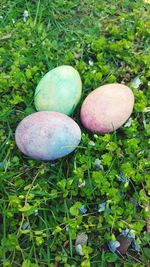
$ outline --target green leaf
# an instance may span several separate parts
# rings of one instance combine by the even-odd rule
[[[77,216],[79,213],[79,209],[82,205],[82,203],[80,202],[76,202],[70,209],[70,214],[74,216]]]
[[[24,212],[30,211],[33,207],[28,203],[24,206],[25,207],[20,208],[19,211]]]
[[[143,248],[143,252],[146,257],[150,260],[150,248]]]
[[[26,261],[25,259],[22,265],[22,267],[31,267],[31,262],[28,258]]]
[[[65,190],[66,184],[66,179],[63,179],[61,180],[56,184],[62,189],[60,190],[64,191]]]
[[[108,166],[109,167],[111,165],[112,161],[113,158],[111,154],[107,153],[103,155],[102,158],[102,164]]]
[[[90,267],[91,265],[89,260],[87,259],[83,261],[82,260],[81,267]]]
[[[107,262],[116,262],[118,258],[118,256],[114,253],[106,253],[105,255]]]
[[[23,261],[22,266],[23,267],[38,267],[38,265],[34,263],[30,263],[32,262],[28,259],[27,259]]]

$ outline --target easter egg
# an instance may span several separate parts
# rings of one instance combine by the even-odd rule
[[[100,87],[91,92],[86,98],[83,103],[81,109],[80,118],[81,116],[81,121],[85,128],[93,132],[102,133],[106,133],[111,132],[117,129],[123,125],[127,120],[130,116],[132,112],[134,104],[134,96],[130,88],[121,84],[116,83],[112,84],[107,84]]]
[[[17,127],[15,134],[16,143],[19,149],[26,155],[34,159],[45,160],[54,160],[64,156],[72,152],[78,145],[81,139],[81,132],[79,127],[76,122],[66,115],[56,112],[42,111],[40,112],[34,113],[28,116],[21,121]]]
[[[82,90],[82,84],[80,76],[78,72],[72,67],[67,65],[63,65],[55,68],[48,72],[40,81],[35,91],[34,101],[35,103],[36,109],[39,111],[54,111],[63,113],[69,115],[71,114],[77,105],[80,99]]]

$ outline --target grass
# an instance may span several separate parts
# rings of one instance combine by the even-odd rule
[[[1,63],[0,90],[0,187],[0,266],[7,267],[38,267],[73,267],[77,266],[86,267],[109,267],[149,266],[150,262],[149,235],[147,231],[147,220],[150,216],[148,209],[150,185],[149,169],[150,169],[148,148],[149,142],[150,126],[149,122],[150,76],[149,64],[150,60],[150,36],[149,19],[150,5],[140,0],[136,1],[103,1],[89,0],[77,1],[71,0],[6,1],[2,0],[0,4],[1,13],[0,44]],[[74,66],[80,73],[83,83],[83,92],[80,104],[72,115],[73,119],[78,122],[82,130],[82,142],[73,154],[54,162],[43,162],[35,161],[24,156],[19,152],[15,144],[14,135],[17,124],[26,116],[35,111],[33,100],[34,90],[43,75],[49,70],[61,64],[68,64]],[[114,133],[102,136],[87,132],[82,126],[79,119],[80,108],[83,100],[92,90],[101,85],[115,82],[123,82],[133,90],[135,97],[135,104],[130,127],[122,127]],[[107,244],[112,240],[117,240],[120,232],[127,228],[134,231],[136,241],[140,246],[139,253],[131,246],[125,255],[110,252]],[[84,256],[77,255],[75,251],[75,240],[79,232],[85,232],[88,236],[88,242],[84,249]],[[100,159],[103,169],[96,169],[95,159]],[[126,183],[118,181],[121,173],[130,181]],[[99,206],[104,200],[107,206],[102,212],[98,212]],[[138,89],[133,82],[136,77],[140,78],[141,84]],[[88,211],[83,215],[78,210],[83,204]],[[29,15],[24,23],[23,18],[24,10],[27,10]],[[89,61],[93,62],[92,66]]]

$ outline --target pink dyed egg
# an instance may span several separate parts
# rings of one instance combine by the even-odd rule
[[[26,155],[34,159],[47,160],[54,160],[59,158],[65,156],[73,151],[78,145],[81,139],[81,132],[79,127],[76,122],[66,115],[58,112],[43,111],[41,112],[37,112],[30,115],[25,118],[21,121],[17,127],[15,134],[16,143],[19,149]]]
[[[122,126],[127,120],[130,116],[132,112],[134,104],[134,96],[130,88],[121,84],[115,83],[113,84],[107,84],[96,89],[89,94],[84,101],[81,108],[81,114],[80,112],[81,121],[85,128],[93,132],[104,133],[112,132]]]

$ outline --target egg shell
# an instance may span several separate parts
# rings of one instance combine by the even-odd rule
[[[130,116],[132,112],[134,104],[134,96],[130,88],[121,84],[115,83],[113,84],[107,84],[100,87],[91,92],[86,98],[82,104],[80,116],[82,124],[84,125],[84,127],[93,132],[102,133],[106,133],[111,132],[117,129],[123,125],[127,120]]]
[[[34,159],[45,160],[54,160],[64,156],[70,153],[77,147],[80,142],[81,138],[81,131],[79,127],[76,122],[66,115],[56,112],[43,111],[41,112],[33,113],[22,120],[17,127],[15,134],[16,143],[19,149],[26,155]]]
[[[71,114],[77,105],[81,97],[82,88],[82,84],[80,76],[77,70],[76,70],[72,67],[67,65],[64,65],[57,67],[48,72],[40,81],[35,91],[34,101],[35,103],[36,109],[39,111],[54,111],[63,113],[69,115]]]

